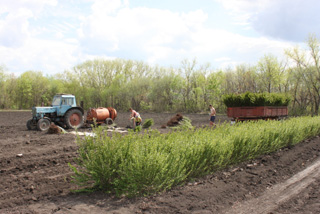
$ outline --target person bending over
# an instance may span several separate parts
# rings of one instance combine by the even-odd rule
[[[137,126],[141,125],[142,119],[139,113],[131,108],[129,109],[130,113],[131,111],[130,120],[134,120],[135,121],[135,125]]]

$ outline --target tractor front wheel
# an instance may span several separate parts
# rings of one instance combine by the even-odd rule
[[[39,120],[37,124],[37,129],[40,131],[47,131],[49,129],[50,125],[50,120],[46,119],[47,118],[43,118]]]
[[[82,127],[84,122],[83,119],[83,115],[81,111],[77,109],[73,109],[69,111],[68,111],[65,116],[65,123],[68,128],[72,129],[76,129]]]
[[[27,122],[27,126],[28,130],[33,130],[37,129],[37,124],[33,122],[35,121],[33,119],[29,119]]]

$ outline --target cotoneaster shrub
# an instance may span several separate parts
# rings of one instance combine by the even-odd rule
[[[291,99],[289,95],[285,94],[273,93],[257,93],[245,92],[247,93],[239,94],[231,94],[225,95],[223,96],[223,100],[224,104],[228,107],[232,107],[251,106],[288,106],[288,103],[289,105]]]
[[[92,190],[100,190],[118,195],[126,195],[130,196],[141,195],[146,195],[165,190],[194,178],[214,172],[219,169],[247,160],[255,158],[260,155],[276,151],[281,148],[295,145],[303,140],[320,134],[320,117],[301,117],[280,121],[262,121],[239,123],[235,125],[224,124],[213,129],[209,128],[187,129],[180,131],[174,131],[167,134],[161,134],[157,131],[150,130],[140,134],[133,131],[124,136],[116,133],[111,137],[99,127],[94,130],[95,137],[76,138],[79,146],[76,165],[69,165],[74,172],[73,181]]]

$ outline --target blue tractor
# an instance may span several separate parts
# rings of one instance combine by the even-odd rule
[[[51,107],[32,107],[32,118],[27,121],[27,127],[29,130],[33,130],[37,129],[41,131],[46,131],[49,129],[51,122],[66,128],[76,129],[82,127],[84,122],[84,109],[76,105],[76,99],[74,95],[70,94],[56,94],[53,99]]]

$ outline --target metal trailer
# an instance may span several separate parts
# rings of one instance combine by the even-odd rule
[[[288,116],[288,110],[287,106],[259,106],[253,107],[249,106],[251,107],[228,107],[227,110],[227,116],[233,118],[233,121],[242,121],[255,120],[259,120],[282,119]]]

